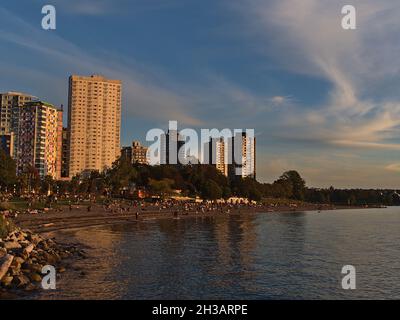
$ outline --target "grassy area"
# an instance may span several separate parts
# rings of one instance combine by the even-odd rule
[[[17,209],[14,203],[8,202],[8,201],[6,202],[0,202],[0,210],[13,210]]]
[[[0,210],[16,210],[20,211],[27,210],[29,207],[29,203],[27,200],[19,199],[13,199],[13,200],[6,202],[0,203]],[[32,204],[30,208],[31,209],[43,210],[44,208],[48,208],[49,204],[43,201],[37,201]],[[68,206],[69,204],[69,200],[65,199],[61,199],[63,200],[58,200],[57,203],[52,203],[51,206],[53,208],[58,208],[64,206]],[[89,201],[84,200],[86,201],[80,201],[80,205],[90,204],[89,203]],[[98,201],[96,202],[100,203],[102,202]]]
[[[5,208],[1,208],[1,205],[0,208],[2,210],[11,210],[9,209],[16,210],[25,210],[29,208],[29,204],[28,201],[21,199],[14,199],[3,204],[5,205]],[[32,204],[31,209],[42,210],[48,206],[49,205],[44,202],[37,201],[33,203]],[[53,208],[58,206],[62,204],[57,205],[53,204],[52,206]]]

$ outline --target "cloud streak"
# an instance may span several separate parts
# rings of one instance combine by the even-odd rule
[[[14,15],[8,11],[0,8],[0,18],[4,27],[0,32],[0,39],[29,51],[35,52],[49,63],[56,64],[59,70],[65,70],[65,77],[73,70],[83,74],[99,73],[109,77],[123,80],[124,107],[128,114],[165,121],[169,119],[174,119],[188,125],[198,126],[202,124],[201,120],[195,118],[188,110],[192,102],[181,95],[157,84],[155,80],[137,70],[132,66],[122,65],[115,59],[101,59],[54,34],[50,34],[27,23],[19,17]]]
[[[354,31],[346,31],[341,28],[341,1],[314,0],[294,1],[296,0],[262,1],[254,0],[247,8],[247,17],[252,19],[251,23],[260,32],[268,30],[279,31],[279,36],[271,43],[269,37],[271,33],[266,32],[267,54],[276,57],[282,67],[291,72],[327,79],[331,86],[327,103],[309,111],[289,113],[283,118],[283,123],[297,140],[301,135],[306,139],[318,139],[322,142],[344,146],[356,146],[360,147],[398,149],[398,144],[387,143],[387,139],[395,137],[400,124],[400,104],[397,98],[386,96],[369,96],[370,88],[376,86],[384,79],[399,72],[400,58],[397,53],[398,49],[397,33],[400,28],[400,9],[397,1],[355,1],[358,17],[358,29]],[[380,40],[384,32],[384,41]],[[400,78],[395,80],[400,84]]]

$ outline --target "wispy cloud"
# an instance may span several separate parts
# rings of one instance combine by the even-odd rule
[[[56,6],[57,10],[64,13],[87,16],[99,16],[119,14],[119,15],[128,14],[127,8],[134,6],[136,12],[129,12],[130,15],[148,10],[157,10],[172,6],[176,6],[185,2],[182,0],[119,0],[118,1],[114,0],[53,0],[52,4]],[[38,2],[40,0],[34,0]]]
[[[244,14],[251,20],[250,24],[260,33],[264,31],[266,44],[266,54],[275,57],[280,65],[291,72],[323,78],[332,84],[328,102],[309,111],[293,112],[284,117],[282,125],[289,128],[285,131],[286,135],[291,132],[296,139],[300,137],[318,139],[327,143],[348,146],[387,148],[399,149],[397,144],[387,143],[387,139],[393,138],[397,133],[397,129],[400,125],[400,104],[396,92],[391,96],[370,95],[371,88],[378,86],[385,78],[397,75],[396,81],[400,84],[398,73],[400,65],[400,57],[397,53],[399,48],[399,43],[396,39],[400,25],[400,8],[398,2],[393,0],[375,1],[353,1],[357,9],[358,29],[354,31],[346,31],[341,28],[341,1],[313,0],[298,1],[294,0],[280,0],[264,1],[254,0],[242,7]],[[274,37],[272,42],[270,38],[272,32],[278,32],[280,37]]]
[[[394,164],[390,164],[385,167],[386,170],[397,172],[400,172],[400,163],[392,163]]]
[[[72,72],[87,74],[97,73],[123,80],[124,108],[128,114],[166,121],[170,119],[177,120],[188,125],[197,126],[201,124],[201,120],[193,117],[192,113],[188,111],[193,103],[181,94],[170,90],[160,85],[149,75],[137,70],[134,65],[122,65],[115,59],[99,58],[70,42],[65,40],[53,33],[47,33],[29,24],[19,17],[0,7],[0,16],[3,26],[0,32],[0,39],[28,50],[36,53],[49,64],[57,64],[58,71],[65,70],[65,77]]]

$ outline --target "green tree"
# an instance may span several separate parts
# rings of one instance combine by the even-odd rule
[[[292,195],[288,197],[293,199],[300,200],[304,200],[305,196],[306,184],[305,182],[298,172],[294,170],[293,170],[285,172],[278,180],[277,183],[283,185],[287,184],[287,185],[291,186],[292,190]]]
[[[122,188],[127,188],[134,183],[138,175],[136,170],[129,161],[123,159],[119,159],[114,163],[112,168],[106,173],[109,178],[110,184],[114,192],[119,192]]]
[[[222,190],[216,182],[212,180],[208,180],[204,185],[201,190],[201,194],[203,199],[209,200],[213,200],[213,201],[221,198],[223,194]]]
[[[56,184],[53,178],[49,175],[45,177],[41,180],[41,192],[42,194],[46,194],[51,193],[55,191],[54,189],[55,189]]]
[[[25,169],[25,170],[22,175],[25,176],[22,180],[26,181],[28,189],[29,192],[34,191],[36,192],[39,191],[41,184],[40,176],[38,171],[34,166],[30,165]]]
[[[166,178],[161,180],[150,179],[149,182],[149,186],[150,190],[156,194],[161,195],[159,196],[163,197],[167,194],[171,194],[172,192],[172,186],[174,183],[175,182],[171,179]]]

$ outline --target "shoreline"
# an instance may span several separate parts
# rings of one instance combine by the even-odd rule
[[[24,213],[13,219],[16,224],[21,228],[31,230],[39,234],[80,228],[123,223],[127,222],[131,223],[143,221],[163,219],[177,219],[199,217],[206,217],[236,215],[262,213],[293,213],[307,211],[323,211],[353,209],[368,209],[361,206],[344,206],[322,205],[313,205],[308,205],[293,207],[288,206],[270,207],[266,206],[233,208],[228,211],[222,211],[218,209],[202,212],[190,211],[183,211],[178,208],[165,210],[156,210],[153,208],[142,210],[138,209],[130,211],[114,212],[108,212],[98,205],[93,205],[91,211],[87,211],[86,206],[79,206],[70,210],[66,206],[62,211],[51,210],[45,213],[33,214]],[[138,211],[138,216],[135,215]]]
[[[86,253],[85,259],[78,259],[78,257],[71,259],[66,268],[66,272],[62,274],[57,285],[57,291],[47,293],[45,292],[26,293],[25,298],[43,299],[46,300],[59,299],[66,300],[75,299],[67,292],[79,281],[97,281],[95,266],[99,266],[100,261],[114,261],[110,253],[108,245],[113,242],[107,241],[105,246],[95,240],[97,234],[102,235],[102,229],[89,230],[97,225],[93,224],[86,226],[81,225],[76,227],[78,229],[65,228],[52,231],[48,230],[49,234],[43,233],[43,236],[53,239],[58,243],[73,242],[76,247],[83,249]],[[201,218],[200,220],[194,219],[194,221],[203,221],[207,223],[215,223],[212,219],[206,217],[218,217],[219,214],[213,212],[205,214],[193,214],[177,218]],[[152,213],[143,220],[144,222],[153,219],[173,219],[173,213],[162,212],[156,215]],[[275,217],[279,217],[279,213],[287,214],[287,219],[291,219],[290,213],[293,213],[293,219],[296,219],[296,215],[306,210],[287,211],[282,209],[282,211],[268,212],[275,213]],[[250,212],[250,218],[253,214],[257,214],[258,210],[245,211],[241,209],[241,213],[238,212],[230,213],[230,215],[243,215],[245,220],[246,214]],[[334,207],[325,209],[327,210],[321,214],[327,213],[333,209],[360,209],[360,207]],[[123,223],[118,216],[110,223]],[[241,223],[238,219],[234,219],[233,223]],[[310,212],[316,210],[309,210],[311,216],[318,213]],[[153,223],[149,223],[149,228],[154,228]],[[70,213],[76,215],[80,210]],[[94,215],[98,215],[98,212],[90,212]],[[132,225],[136,229],[138,225]],[[228,218],[224,223],[231,220]],[[172,227],[176,224],[172,222]],[[87,214],[83,218],[87,218]],[[359,215],[362,212],[358,211]],[[82,235],[79,231],[82,230]],[[97,297],[93,296],[94,300]]]
[[[278,213],[294,214],[306,211],[313,211],[318,212],[335,210],[356,209],[362,209],[366,207],[357,206],[305,205],[294,208],[289,206],[280,206],[272,209],[265,206],[236,208],[222,214],[220,210],[212,210],[202,213],[197,213],[192,211],[180,212],[176,217],[176,208],[172,209],[163,209],[159,211],[151,210],[145,210],[139,216],[138,220],[134,211],[119,213],[111,213],[106,211],[101,205],[92,206],[92,211],[87,211],[86,206],[82,206],[78,209],[68,210],[68,206],[62,211],[57,210],[36,214],[21,214],[13,220],[20,229],[28,229],[35,233],[40,235],[49,241],[53,241],[62,247],[68,246],[73,247],[79,252],[86,252],[84,256],[79,254],[68,258],[60,265],[66,267],[66,277],[73,275],[77,277],[84,278],[90,270],[81,267],[79,261],[83,258],[91,258],[90,252],[94,248],[88,247],[76,239],[71,239],[67,238],[63,231],[77,230],[99,226],[126,223],[140,223],[140,221],[146,221],[164,219],[201,218],[265,213]],[[25,292],[11,292],[0,299],[28,299],[35,296],[35,291]]]

